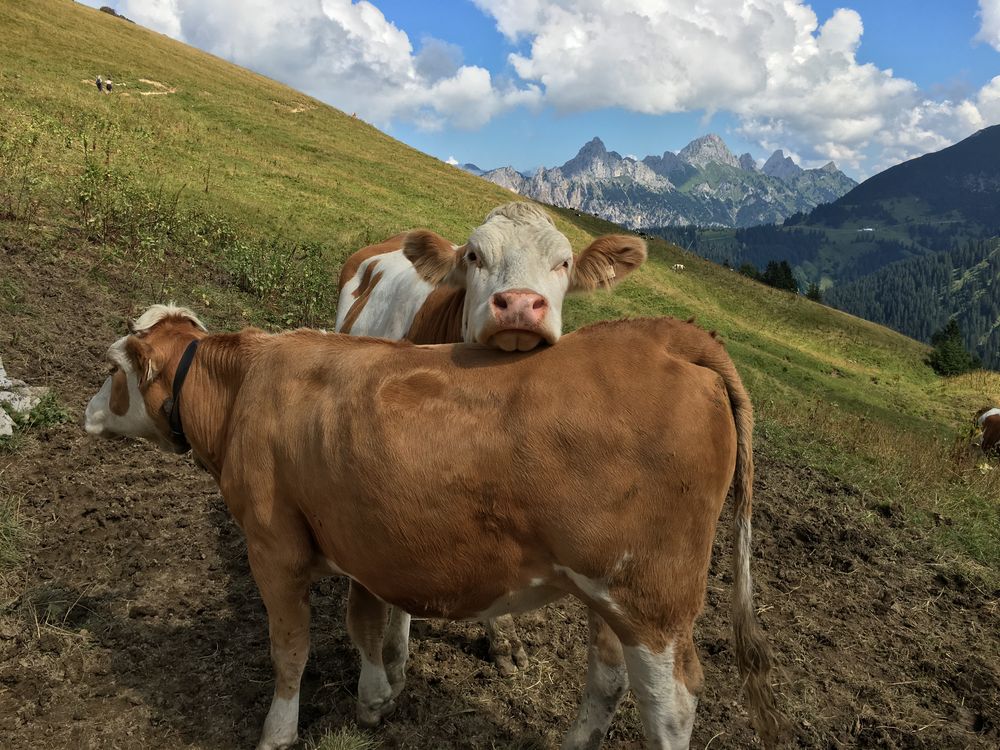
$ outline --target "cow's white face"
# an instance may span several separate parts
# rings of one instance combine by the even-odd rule
[[[508,351],[528,351],[543,341],[552,345],[560,338],[562,324],[561,309],[567,292],[611,287],[644,261],[647,254],[642,239],[615,235],[599,238],[578,257],[574,257],[570,243],[541,209],[532,204],[516,202],[495,209],[461,247],[454,247],[432,232],[422,231],[410,232],[404,243],[404,253],[424,279],[432,284],[447,284],[464,287],[466,291],[463,316],[463,333],[465,342],[486,344]]]
[[[88,434],[99,437],[109,437],[120,436],[147,439],[166,448],[170,447],[169,441],[165,439],[148,413],[140,387],[140,376],[135,370],[135,365],[126,352],[127,337],[122,337],[108,349],[107,359],[112,368],[111,373],[97,393],[91,398],[86,409],[84,426]],[[147,372],[142,375],[143,381],[150,379],[152,373]]]
[[[497,217],[474,230],[464,248],[464,286],[467,292],[462,323],[465,341],[494,345],[506,351],[529,351],[540,342],[555,343],[561,334],[561,308],[570,283],[573,254],[568,240],[550,222],[516,223],[502,217]]]

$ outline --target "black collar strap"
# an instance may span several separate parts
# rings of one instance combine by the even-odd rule
[[[172,397],[164,407],[168,412],[168,421],[171,433],[171,438],[180,452],[186,452],[190,449],[190,445],[184,433],[181,419],[179,403],[181,390],[200,341],[195,338],[186,348],[180,360],[173,380]]]

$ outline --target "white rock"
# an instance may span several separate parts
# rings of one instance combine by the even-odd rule
[[[6,411],[0,408],[0,437],[13,435],[14,424],[13,420]]]

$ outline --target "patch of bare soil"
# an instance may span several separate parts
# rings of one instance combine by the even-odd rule
[[[287,104],[275,100],[271,100],[272,104],[289,113],[296,114],[312,110],[316,108],[316,105],[305,103],[295,103]]]
[[[175,94],[178,90],[174,87],[170,87],[158,81],[139,78],[139,82],[144,83],[155,88],[152,91],[138,92],[140,96],[151,96]]]
[[[213,482],[186,458],[167,456],[141,444],[92,441],[73,422],[34,436],[14,456],[0,456],[0,491],[19,498],[35,534],[23,572],[11,575],[0,603],[0,746],[7,748],[252,748],[270,700],[271,678],[264,611],[248,570],[242,536],[229,517]],[[854,489],[812,469],[762,458],[757,469],[754,567],[761,618],[785,669],[779,693],[794,725],[789,746],[803,748],[994,748],[1000,746],[1000,594],[938,559],[889,507],[873,513]],[[517,619],[533,664],[504,680],[489,663],[483,629],[475,624],[432,622],[415,624],[407,685],[394,716],[375,732],[387,748],[555,748],[575,714],[584,675],[586,630],[581,607],[569,601]],[[55,388],[78,415],[104,377],[103,352],[118,335],[134,291],[121,279],[98,283],[85,260],[30,252],[14,244],[3,248],[4,268],[19,285],[22,298],[14,315],[0,317],[0,347],[12,375]],[[747,724],[729,643],[729,511],[718,538],[704,614],[695,631],[706,679],[691,747],[740,748],[759,746]],[[305,736],[353,722],[358,661],[344,629],[345,583],[331,578],[314,588],[313,650],[303,685],[301,729]],[[605,748],[640,748],[642,730],[630,699],[619,712]]]

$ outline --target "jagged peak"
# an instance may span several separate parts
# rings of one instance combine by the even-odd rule
[[[739,168],[739,162],[729,149],[721,137],[713,133],[694,139],[677,154],[681,159],[699,168],[703,168],[708,163],[717,163]]]
[[[766,161],[761,171],[766,175],[786,181],[794,178],[804,171],[801,167],[797,165],[791,157],[785,156],[782,149],[777,149]]]

